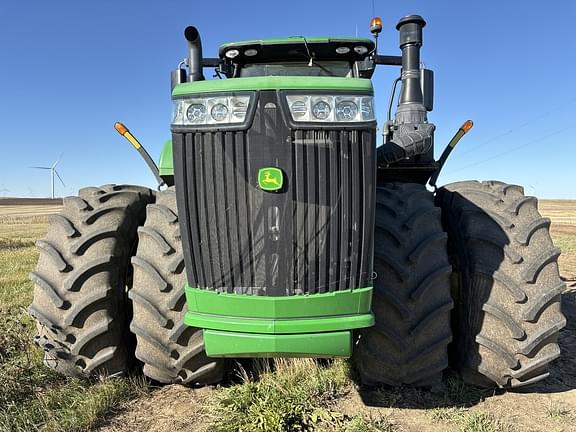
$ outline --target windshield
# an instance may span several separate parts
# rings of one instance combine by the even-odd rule
[[[308,62],[279,63],[261,64],[246,64],[240,68],[240,77],[273,76],[323,76],[346,77],[351,75],[351,66],[349,62],[343,61],[314,61],[311,67]]]

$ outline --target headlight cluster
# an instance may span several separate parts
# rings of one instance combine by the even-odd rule
[[[199,97],[187,99],[177,99],[173,101],[173,109],[172,124],[181,126],[188,125],[204,125],[227,124],[243,123],[246,117],[250,101],[250,96],[222,96],[220,97]]]
[[[375,120],[373,97],[369,96],[340,96],[318,95],[303,96],[297,95],[286,95],[287,102],[293,121],[298,122],[363,122]]]

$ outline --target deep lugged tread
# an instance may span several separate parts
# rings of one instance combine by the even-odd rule
[[[442,228],[439,209],[434,206],[433,195],[421,185],[411,184],[389,184],[377,190],[377,198],[374,263],[377,276],[374,284],[373,309],[376,319],[375,327],[363,330],[354,352],[354,360],[363,383],[370,385],[398,385],[429,386],[441,381],[442,372],[448,365],[447,347],[452,339],[450,324],[450,312],[453,307],[453,301],[450,294],[450,276],[452,272],[446,249],[447,237]]]
[[[184,290],[184,285],[186,281],[181,240],[179,236],[175,193],[172,188],[157,194],[156,203],[148,206],[146,224],[139,229],[139,242],[137,255],[131,259],[134,266],[134,285],[129,295],[133,302],[134,317],[130,327],[137,339],[136,357],[144,363],[143,373],[158,382],[200,385],[218,383],[225,372],[223,359],[211,359],[206,356],[203,341],[202,330],[183,325],[184,316],[186,312]]]
[[[560,310],[560,299],[564,286],[559,276],[557,262],[560,251],[553,246],[549,233],[550,219],[539,216],[536,198],[524,196],[522,187],[496,182],[482,182],[470,181],[447,185],[438,191],[436,203],[442,207],[444,225],[449,234],[449,243],[459,281],[452,363],[467,380],[475,384],[508,388],[530,385],[548,377],[548,364],[558,357],[560,351],[557,342],[559,332],[566,322]]]
[[[131,251],[137,240],[137,227],[144,222],[146,205],[154,202],[154,194],[150,189],[124,185],[107,185],[100,188],[85,188],[80,191],[81,196],[65,198],[62,213],[51,216],[46,239],[37,242],[40,253],[37,269],[28,276],[35,285],[33,302],[28,311],[36,320],[39,335],[34,338],[35,343],[45,351],[45,364],[66,375],[81,377],[102,374],[114,375],[124,373],[131,362],[129,335],[125,319],[126,309],[125,300],[126,276],[129,269]],[[107,194],[108,198],[104,205],[100,199]]]
[[[55,306],[60,309],[63,309],[67,303],[58,293],[50,283],[35,272],[31,272],[29,275],[29,279],[36,285],[38,289],[42,290],[46,296],[50,299]]]

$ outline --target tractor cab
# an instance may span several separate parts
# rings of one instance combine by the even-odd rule
[[[373,41],[369,39],[344,37],[336,38],[319,37],[311,38],[300,36],[281,39],[272,39],[254,40],[222,44],[219,50],[219,56],[229,77],[288,76],[361,77],[360,66],[374,51],[375,45]]]

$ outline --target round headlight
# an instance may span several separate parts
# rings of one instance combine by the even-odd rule
[[[211,110],[211,117],[216,121],[223,121],[227,119],[228,115],[228,109],[226,105],[219,103],[215,105],[214,105]]]
[[[186,114],[189,121],[193,123],[197,123],[201,122],[205,119],[206,115],[206,107],[202,104],[191,104],[187,109]]]
[[[295,101],[290,107],[290,109],[294,118],[301,118],[305,116],[307,114],[308,108],[305,102],[303,101]]]
[[[312,113],[316,119],[323,120],[327,119],[331,113],[331,109],[329,104],[323,101],[318,101],[320,102],[315,103],[312,108]]]
[[[358,112],[358,106],[352,101],[341,101],[336,106],[336,116],[337,120],[342,121],[349,121],[354,120]]]

